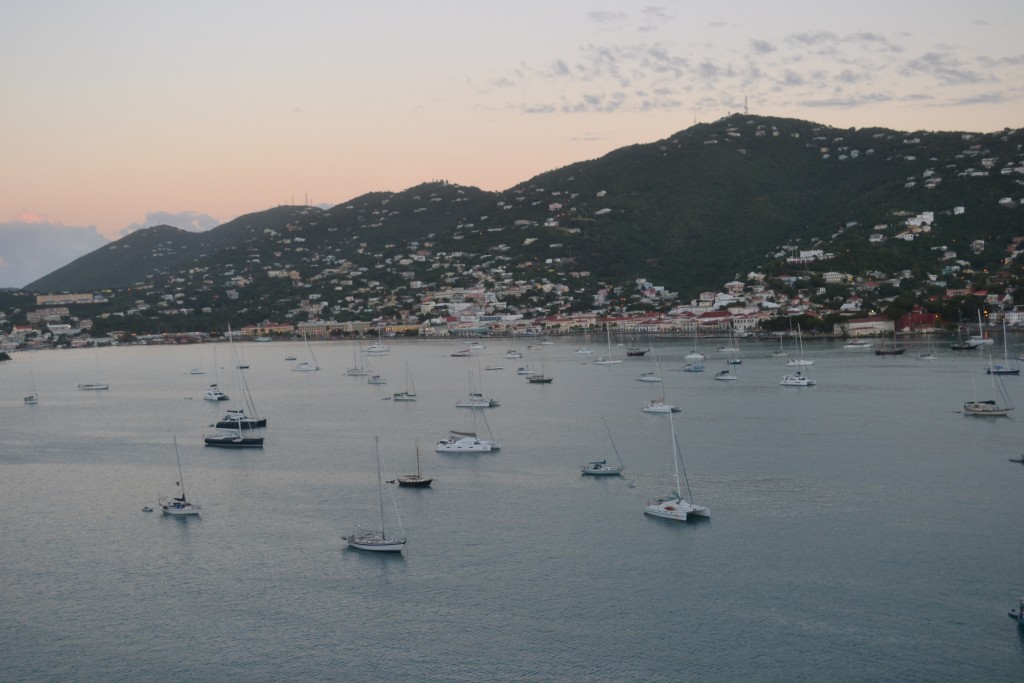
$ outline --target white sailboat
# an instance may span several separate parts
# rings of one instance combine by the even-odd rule
[[[981,315],[981,311],[979,308],[977,312],[978,320],[978,334],[969,336],[966,343],[971,348],[976,348],[980,346],[993,344],[994,340],[985,333]]]
[[[705,355],[699,350],[698,343],[698,338],[696,328],[693,335],[694,346],[692,351],[685,355],[685,359],[693,361],[700,361],[705,359]]]
[[[404,549],[406,542],[393,490],[389,487],[394,505],[395,513],[401,536],[387,536],[385,529],[385,519],[383,493],[383,482],[381,458],[379,450],[379,438],[375,436],[375,451],[377,463],[378,495],[379,499],[380,519],[379,529],[367,530],[357,526],[356,531],[342,538],[347,541],[349,546],[357,549],[378,552],[400,552]]]
[[[307,354],[312,361],[302,361],[291,370],[302,372],[317,371],[321,370],[313,353],[305,331],[303,331],[303,338]]]
[[[693,498],[684,466],[682,470],[683,476],[683,481],[686,485],[689,501],[681,496],[680,473],[681,455],[674,427],[674,422],[670,414],[670,422],[671,442],[674,471],[675,490],[668,496],[659,498],[645,506],[644,513],[649,515],[679,521],[686,521],[691,516],[706,518],[710,517],[709,507],[696,505],[691,502]]]
[[[1018,365],[1011,365],[1008,353],[1005,318],[1002,323],[1002,327],[1004,351],[1004,359],[1003,363],[993,363],[990,356],[990,362],[986,369],[986,374],[1011,375],[1020,375],[1020,369]]]
[[[611,351],[610,329],[606,321],[605,325],[607,341],[607,355],[597,358],[594,362],[595,365],[612,365],[621,364],[623,360],[613,358]]]
[[[406,361],[405,366],[405,380],[406,382],[404,391],[393,393],[393,401],[415,401],[417,398],[415,387],[408,364]]]
[[[609,465],[606,459],[598,461],[592,461],[581,467],[581,474],[592,476],[613,476],[620,475],[624,468],[620,455],[609,428],[606,419],[603,419],[604,425],[619,464],[617,465]]]
[[[456,407],[477,409],[497,407],[501,404],[496,399],[485,397],[482,392],[478,392],[474,390],[472,375],[472,371],[469,374],[469,393],[467,398],[456,402]]]
[[[802,341],[802,331],[799,324],[797,326],[797,335],[798,357],[789,359],[785,365],[793,367],[811,366],[814,364],[814,360],[804,358],[804,351]]]
[[[976,394],[973,400],[965,402],[963,406],[963,414],[969,416],[996,417],[1007,416],[1014,409],[1001,379],[996,374],[992,374],[992,391],[994,398],[987,400],[977,400]],[[974,378],[972,374],[972,389],[975,388]],[[1003,404],[998,403],[996,399],[1001,399]]]
[[[353,366],[346,370],[346,376],[365,376],[369,374],[369,372],[364,366],[362,355],[357,344],[353,343]]]
[[[665,393],[664,385],[662,385],[662,394],[660,399],[650,399],[642,409],[641,407],[642,412],[651,413],[672,413],[681,411],[680,407],[668,402]],[[655,356],[656,367],[660,367],[656,354]]]
[[[179,473],[178,481],[176,484],[180,490],[180,495],[169,498],[161,497],[157,500],[164,514],[175,516],[188,516],[199,515],[200,506],[189,501],[186,497],[179,452],[175,435],[174,440],[174,445]]]
[[[658,383],[662,382],[662,379],[660,371],[660,364],[656,352],[651,354],[654,359],[656,367],[656,371],[649,371],[641,373],[641,375],[637,377],[637,381],[648,383]]]
[[[23,401],[25,405],[38,405],[39,400],[39,396],[38,391],[34,378],[34,373],[31,373],[32,387],[32,392],[24,397]]]
[[[585,337],[585,342],[584,346],[577,348],[575,352],[578,355],[593,355],[593,350],[590,346],[590,334],[586,332]]]

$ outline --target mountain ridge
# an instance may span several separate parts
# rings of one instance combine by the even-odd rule
[[[188,281],[183,272],[246,272],[248,281],[262,281],[265,271],[289,270],[307,285],[330,265],[343,262],[379,274],[377,279],[401,290],[403,279],[380,263],[412,254],[466,253],[465,265],[500,262],[514,264],[516,281],[544,280],[591,291],[599,284],[619,285],[641,276],[690,296],[756,269],[779,269],[779,248],[809,248],[847,229],[869,231],[876,225],[898,226],[902,215],[930,211],[942,217],[956,206],[965,207],[967,219],[938,219],[934,239],[955,247],[985,237],[991,242],[1010,239],[1017,230],[1015,212],[997,204],[1001,198],[1021,195],[1019,172],[1005,173],[1004,168],[1023,168],[1020,131],[1008,129],[998,133],[895,131],[882,128],[839,129],[801,120],[736,114],[711,123],[697,124],[659,141],[618,148],[601,157],[550,170],[497,193],[443,182],[425,183],[397,192],[370,192],[327,209],[286,206],[250,213],[203,233],[170,232],[169,226],[142,230],[84,256],[25,287],[29,291],[106,290],[141,284],[158,286],[169,277]],[[838,238],[846,245],[837,255],[837,269],[893,253],[911,264],[924,258],[914,246],[892,242],[885,250],[867,251],[867,232]],[[443,270],[439,273],[413,265],[404,273],[430,277],[429,286],[470,282],[473,278]],[[262,295],[284,296],[287,290],[270,287]],[[320,295],[331,298],[338,289],[323,288]]]

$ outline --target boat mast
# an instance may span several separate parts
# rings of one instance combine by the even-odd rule
[[[185,491],[184,483],[180,461],[180,456],[176,439],[176,435],[172,435],[173,440],[179,472],[179,479],[178,484],[181,489],[181,498],[184,503],[186,498]]]
[[[622,462],[621,457],[611,433],[607,423],[607,418],[602,418],[606,431],[607,432],[614,451],[618,460],[620,467],[624,467]],[[678,481],[677,486],[678,488]]]
[[[380,510],[380,525],[382,538],[384,535],[384,519],[383,500],[381,476],[381,462],[379,450],[379,437],[375,436],[375,449],[377,465],[379,504]]]

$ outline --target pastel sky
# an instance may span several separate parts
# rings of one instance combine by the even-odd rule
[[[662,139],[699,121],[709,121],[743,109],[745,96],[751,113],[805,119],[842,127],[988,131],[1024,125],[1024,2],[1005,0],[831,3],[792,0],[723,2],[574,0],[497,2],[459,0],[364,2],[337,0],[174,0],[5,0],[0,9],[0,222],[92,230],[109,239],[161,221],[196,230],[283,203],[338,204],[370,190],[399,190],[437,178],[498,191],[545,171],[629,145]]]

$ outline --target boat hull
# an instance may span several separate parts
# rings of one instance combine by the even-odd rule
[[[350,547],[362,550],[374,552],[401,552],[404,548],[406,544],[406,538],[394,539],[389,539],[378,532],[368,533],[354,534],[344,538]]]
[[[698,506],[681,499],[673,499],[650,504],[644,509],[644,513],[651,516],[678,521],[687,521],[689,517],[693,517],[710,518],[710,512],[709,508],[702,506]]]
[[[976,401],[965,403],[963,413],[970,416],[995,417],[1001,417],[1008,416],[1012,408],[1004,407],[999,406],[990,401]]]
[[[204,446],[227,448],[262,448],[264,439],[261,437],[204,437]]]
[[[411,487],[422,488],[431,486],[433,479],[429,478],[426,478],[414,475],[398,477],[397,481],[399,486],[406,487]]]
[[[598,476],[616,476],[621,475],[622,469],[617,467],[609,467],[597,469],[586,467],[581,468],[581,475]]]

